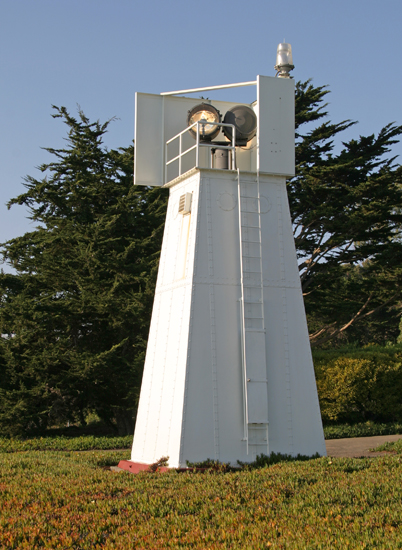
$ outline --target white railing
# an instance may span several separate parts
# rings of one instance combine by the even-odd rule
[[[236,149],[235,145],[236,137],[235,135],[236,131],[234,124],[219,123],[200,120],[191,125],[172,138],[166,141],[165,148],[165,158],[168,159],[168,145],[178,139],[179,141],[179,154],[165,163],[165,182],[168,182],[167,170],[169,165],[176,161],[179,163],[179,168],[177,177],[182,175],[182,158],[189,153],[194,150],[196,151],[196,158],[194,167],[199,168],[200,153],[200,147],[206,147],[210,149],[222,149],[231,152],[231,169],[236,170]],[[232,140],[231,145],[222,145],[211,142],[200,141],[200,127],[207,124],[222,127],[232,127]],[[182,136],[188,132],[192,127],[196,127],[196,144],[183,151],[182,148]],[[208,164],[207,168],[213,168],[212,161],[208,160]],[[208,156],[209,160],[212,156]]]

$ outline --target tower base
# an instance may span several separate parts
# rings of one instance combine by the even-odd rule
[[[326,451],[291,223],[285,177],[221,170],[193,169],[171,183],[167,215],[131,459],[134,464],[153,464],[162,457],[169,457],[169,467],[184,468],[187,462],[200,462],[210,459],[226,463],[251,462],[260,454],[280,453],[288,455],[326,455]],[[191,212],[179,210],[187,194],[191,194]],[[258,200],[245,193],[244,189],[258,189]]]

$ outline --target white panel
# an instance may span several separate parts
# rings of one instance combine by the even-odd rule
[[[258,76],[257,80],[258,146],[259,152],[257,161],[260,172],[289,176],[293,176],[295,172],[295,154],[294,150],[295,144],[294,113],[294,81],[290,79]]]
[[[267,392],[267,388],[266,384],[251,381],[247,383],[247,407],[248,417],[247,419],[249,424],[255,424],[268,423],[268,413]]]
[[[191,214],[184,216],[180,215],[181,223],[180,237],[176,264],[175,275],[175,279],[181,279],[185,277],[188,246],[190,228]]]
[[[268,389],[269,435],[269,447],[271,452],[279,452],[287,454],[292,454],[294,450],[292,437],[293,435],[291,417],[288,353],[287,340],[287,328],[284,322],[283,315],[282,289],[275,286],[264,288],[265,315],[267,343],[266,348],[267,355]]]
[[[172,427],[172,411],[174,403],[176,384],[182,382],[177,380],[178,361],[182,328],[185,287],[179,287],[169,292],[171,303],[171,311],[170,318],[164,326],[167,333],[167,337],[161,337],[158,346],[163,349],[163,355],[159,363],[160,393],[154,405],[157,412],[157,420],[152,430],[155,434],[154,456],[156,460],[162,456],[166,455],[166,451],[169,447],[169,441],[171,436],[171,432],[177,431],[177,425]],[[185,330],[188,325],[188,317],[185,316],[186,325]],[[181,402],[184,396],[176,395]],[[183,384],[181,386],[183,390]]]
[[[321,436],[322,432],[322,425],[313,364],[309,342],[303,299],[300,289],[287,289],[286,294],[287,325],[290,345],[289,346],[289,369],[291,380],[293,439],[295,449],[302,454],[310,454],[314,452],[325,455],[325,444]]]
[[[212,236],[212,255],[214,280],[229,283],[230,281],[240,283],[239,231],[239,224],[237,178],[227,174],[219,178],[219,172],[216,178],[210,179],[210,186],[209,190],[210,198],[210,211]]]
[[[241,363],[240,324],[240,304],[238,300],[240,293],[240,286],[228,284],[215,284],[214,289],[216,340],[216,358],[218,409],[219,429],[220,460],[224,461],[228,460],[233,461],[234,456],[239,457],[241,453],[241,441],[243,434],[244,417],[243,412],[243,383]]]
[[[169,463],[173,466],[179,466],[180,437],[183,412],[184,387],[186,375],[190,309],[191,305],[191,279],[183,279],[184,269],[191,277],[195,239],[195,224],[197,219],[198,187],[198,175],[185,181],[172,192],[169,203],[164,235],[157,286],[153,310],[137,419],[133,445],[132,460],[147,463],[151,463],[163,456],[169,456]],[[180,231],[183,216],[178,214],[177,199],[185,191],[193,193],[193,216],[184,216],[190,224],[186,229],[187,240],[185,253],[179,258]],[[179,278],[175,278],[175,270],[180,263]]]
[[[185,192],[192,193],[192,208],[193,212],[197,209],[198,201],[198,191],[199,174],[195,174],[181,183],[170,189],[170,195],[165,226],[160,263],[158,272],[157,289],[175,282],[182,280],[184,276],[188,276],[188,267],[191,263],[193,257],[192,252],[193,247],[189,240],[184,240],[184,237],[193,238],[195,230],[193,221],[193,216],[183,216],[178,213],[180,196]],[[187,233],[183,232],[183,225],[187,227]],[[186,226],[190,222],[190,228]]]
[[[139,185],[154,186],[161,186],[163,183],[163,173],[162,169],[163,157],[163,103],[162,96],[149,94],[136,93],[135,120],[135,154],[134,177],[134,183]]]
[[[264,283],[271,285],[283,284],[286,279],[286,286],[300,287],[300,281],[288,201],[286,189],[286,181],[284,177],[278,177],[260,176],[260,191],[262,198],[263,213],[261,217],[262,235],[262,254],[264,277]],[[272,261],[273,257],[278,260]]]
[[[183,416],[183,407],[186,376],[187,360],[189,336],[191,302],[192,298],[192,289],[190,285],[185,286],[185,294],[183,306],[183,316],[178,318],[178,323],[180,323],[179,336],[176,343],[178,350],[176,363],[177,367],[174,374],[175,381],[171,404],[171,417],[169,443],[167,453],[171,465],[179,465],[179,461],[181,437],[181,431]]]
[[[250,332],[246,331],[245,337],[246,355],[246,374],[248,423],[268,423],[268,407],[267,382],[265,332]]]
[[[191,340],[189,348],[189,359],[187,367],[185,400],[183,414],[182,448],[180,455],[180,462],[185,466],[186,460],[197,461],[199,456],[204,453],[206,458],[214,456],[214,418],[213,379],[211,365],[210,307],[209,294],[209,285],[203,284],[197,284],[194,290],[193,298],[194,302],[191,323]]]
[[[282,185],[279,190],[281,202],[282,233],[282,237],[284,244],[284,270],[287,282],[294,281],[298,289],[300,285],[300,278],[297,260],[296,250],[290,213],[287,193],[285,185]]]
[[[266,367],[265,344],[265,334],[262,332],[247,332],[246,330],[245,338],[247,361],[247,378],[253,381],[257,381],[266,380]]]

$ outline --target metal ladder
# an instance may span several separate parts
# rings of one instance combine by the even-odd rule
[[[266,364],[266,350],[263,285],[261,229],[261,213],[259,173],[255,182],[241,181],[239,169],[238,172],[239,231],[240,249],[241,289],[241,333],[243,378],[244,384],[243,393],[244,415],[244,438],[247,443],[247,455],[251,451],[254,456],[261,453],[269,454],[268,437],[268,386]]]

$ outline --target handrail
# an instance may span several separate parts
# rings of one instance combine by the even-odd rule
[[[177,139],[179,139],[179,154],[165,163],[165,183],[167,183],[167,169],[169,165],[178,160],[179,162],[179,172],[178,176],[182,176],[182,157],[195,149],[196,151],[196,160],[195,167],[199,169],[199,147],[206,147],[212,149],[230,150],[232,157],[232,166],[235,170],[236,162],[236,148],[235,144],[236,140],[236,127],[232,124],[220,123],[201,120],[194,123],[183,130],[173,137],[166,141],[165,148],[165,158],[168,158],[168,145]],[[214,125],[220,127],[232,127],[232,145],[220,145],[213,142],[200,142],[200,126],[205,124]],[[196,144],[191,147],[182,152],[182,136],[193,127],[196,127]]]

